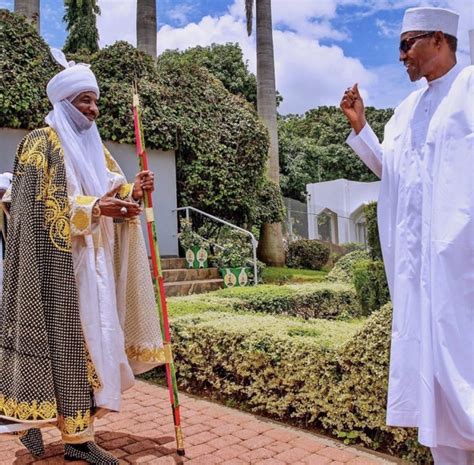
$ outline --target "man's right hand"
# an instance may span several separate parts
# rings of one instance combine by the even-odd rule
[[[131,218],[137,216],[142,212],[142,208],[138,204],[134,202],[129,202],[118,199],[115,196],[119,188],[112,190],[101,197],[98,204],[99,206],[101,215],[116,218]],[[121,209],[126,208],[126,212]]]
[[[365,110],[363,101],[358,89],[358,84],[356,83],[352,88],[348,88],[345,92],[340,104],[340,107],[357,135],[361,130],[362,130],[366,123],[365,114]]]

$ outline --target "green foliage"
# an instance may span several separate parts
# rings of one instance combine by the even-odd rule
[[[259,196],[264,188],[264,175],[268,151],[268,135],[251,105],[243,99],[228,92],[219,80],[203,68],[190,63],[155,63],[145,54],[125,42],[119,42],[88,57],[82,50],[73,57],[91,64],[98,80],[101,91],[99,103],[101,114],[97,122],[102,138],[122,143],[134,144],[133,118],[131,110],[132,82],[138,80],[142,108],[143,126],[147,147],[152,149],[176,150],[179,204],[193,206],[240,225],[251,227],[257,220]],[[2,83],[0,98],[0,127],[30,128],[41,127],[49,108],[45,90],[47,82],[59,70],[50,56],[48,46],[25,21],[2,9],[0,35]],[[279,210],[269,214],[278,217]]]
[[[361,315],[356,294],[352,286],[340,284],[318,283],[283,286],[263,285],[256,288],[236,289],[230,294],[226,294],[226,298],[237,298],[232,303],[232,308],[242,311],[250,311],[295,316],[306,318],[344,319],[357,317]]]
[[[325,280],[327,273],[323,271],[286,268],[274,267],[268,267],[264,270],[263,277],[263,282],[266,284],[280,284],[314,282],[320,282]]]
[[[256,106],[257,84],[255,75],[249,72],[247,64],[244,60],[242,50],[238,43],[229,43],[225,44],[215,44],[205,47],[197,46],[184,51],[172,50],[168,50],[161,54],[159,58],[160,62],[172,64],[179,63],[194,64],[208,69],[214,76],[220,80],[228,91],[234,94],[242,96],[249,102]]]
[[[201,314],[189,314],[172,320],[174,351],[178,372],[178,379],[182,387],[194,393],[204,393],[208,396],[281,420],[308,427],[324,428],[328,432],[351,442],[361,443],[371,448],[388,450],[395,454],[415,458],[415,463],[425,465],[430,463],[429,451],[416,443],[416,430],[387,427],[385,423],[388,368],[391,327],[391,307],[388,305],[375,313],[364,323],[357,321],[348,322],[319,320],[302,321],[291,318],[209,311]]]
[[[259,191],[256,207],[253,213],[252,224],[265,224],[282,222],[285,217],[285,208],[281,191],[278,185],[268,179],[265,179]]]
[[[367,246],[365,244],[357,242],[345,242],[347,243],[340,244],[344,249],[346,254],[354,251],[363,250],[361,251],[367,250]]]
[[[287,116],[279,120],[280,165],[282,176],[281,182],[283,195],[303,201],[305,200],[306,184],[343,178],[356,181],[373,181],[377,179],[345,142],[350,132],[350,127],[342,112],[337,107],[320,107],[309,111],[304,116],[292,115]],[[378,110],[369,106],[366,110],[367,119],[380,139],[382,140],[384,126],[392,114],[393,110]]]
[[[79,51],[96,52],[99,50],[98,42],[99,40],[99,35],[96,23],[96,15],[100,14],[100,9],[95,0],[65,0],[65,12],[63,20],[66,22],[66,29],[68,33],[64,47],[64,53],[75,53]]]
[[[377,219],[377,202],[369,202],[364,208],[364,213],[366,218],[367,230],[367,238],[369,246],[370,253],[372,260],[382,260],[382,253],[379,235]]]
[[[329,247],[316,240],[299,239],[301,240],[294,241],[289,244],[286,259],[287,266],[291,268],[302,268],[316,270],[320,270],[328,261],[330,253]]]
[[[345,255],[339,259],[333,268],[329,273],[326,279],[331,282],[341,282],[349,284],[353,284],[353,275],[354,265],[360,261],[367,260],[369,259],[369,253],[364,250],[356,250]]]
[[[37,33],[33,26],[22,16],[11,13],[7,10],[0,10],[0,127],[6,127],[32,129],[36,128],[45,117],[50,107],[45,90],[47,82],[60,70],[49,54],[49,47]]]
[[[248,237],[235,230],[230,230],[223,243],[219,244],[222,248],[218,248],[215,258],[216,265],[220,268],[231,268],[247,266],[253,258],[252,245]]]
[[[199,234],[199,231],[194,231],[192,225],[192,221],[185,218],[180,219],[180,230],[178,234],[178,239],[181,246],[185,251],[191,249],[191,247],[196,246],[207,248],[209,246],[202,234]]]
[[[390,298],[383,262],[379,261],[364,260],[358,262],[354,265],[353,272],[354,285],[356,289],[359,301],[364,315],[368,315],[388,302]]]

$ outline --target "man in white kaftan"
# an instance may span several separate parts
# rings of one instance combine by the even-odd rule
[[[378,221],[384,261],[394,309],[387,414],[387,424],[394,426],[417,427],[419,431],[419,442],[431,448],[436,465],[474,465],[474,176],[474,66],[459,70],[455,57],[458,15],[452,11],[435,8],[414,8],[406,11],[401,34],[400,56],[412,81],[425,77],[427,86],[411,94],[396,108],[393,116],[386,126],[382,145],[365,120],[363,103],[356,85],[346,90],[340,106],[354,129],[347,140],[349,144],[373,172],[382,179],[378,206]]]

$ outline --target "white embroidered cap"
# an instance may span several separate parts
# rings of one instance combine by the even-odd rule
[[[63,52],[57,49],[51,49],[51,52],[56,61],[65,68],[51,79],[47,86],[47,94],[50,101],[53,105],[58,102],[65,99],[69,99],[78,95],[83,92],[94,92],[99,99],[99,87],[95,75],[90,69],[89,65],[81,63],[76,65],[73,61],[67,62],[66,58]]]
[[[439,31],[452,36],[457,37],[459,15],[455,12],[447,9],[428,7],[420,7],[416,8],[406,9],[403,20],[401,34],[412,31]]]

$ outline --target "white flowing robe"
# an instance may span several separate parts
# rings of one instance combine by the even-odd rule
[[[429,83],[427,87],[413,93],[399,105],[386,128],[382,146],[368,124],[357,136],[353,131],[347,140],[349,144],[373,172],[382,178],[378,206],[378,219],[384,262],[394,308],[387,413],[387,424],[394,426],[419,427],[419,442],[430,447],[445,446],[474,451],[474,134],[474,67],[470,66],[461,71],[456,67],[440,78]]]

